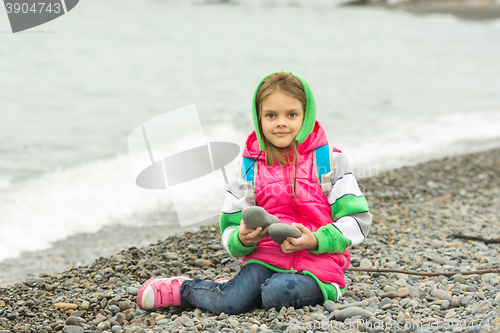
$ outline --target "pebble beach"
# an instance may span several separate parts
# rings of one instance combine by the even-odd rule
[[[173,308],[145,311],[136,307],[136,295],[141,284],[151,276],[166,277],[181,275],[212,280],[222,277],[232,277],[238,272],[241,260],[229,256],[220,244],[220,231],[217,224],[202,225],[199,230],[185,232],[142,247],[130,247],[119,252],[58,273],[47,270],[0,289],[0,333],[21,332],[45,333],[61,331],[65,333],[102,332],[124,333],[181,332],[414,332],[496,332],[500,330],[500,244],[449,237],[454,234],[497,239],[500,225],[500,148],[478,153],[442,159],[386,172],[358,181],[368,200],[373,217],[373,226],[365,242],[351,250],[351,267],[358,270],[345,271],[347,283],[346,292],[337,304],[329,301],[322,305],[265,310],[255,308],[242,315],[216,315],[201,309]],[[395,269],[409,272],[363,271],[365,269]],[[440,273],[435,276],[415,275],[408,271]],[[490,273],[470,273],[479,270],[490,270]]]

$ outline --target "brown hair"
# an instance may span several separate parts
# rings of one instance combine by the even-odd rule
[[[290,73],[278,72],[266,78],[259,88],[256,97],[256,105],[257,115],[260,137],[264,141],[266,154],[266,166],[273,166],[275,160],[281,167],[285,167],[289,161],[293,162],[293,158],[297,158],[293,153],[296,149],[296,141],[294,140],[290,146],[285,148],[280,148],[275,146],[264,136],[261,123],[262,103],[266,97],[275,92],[279,91],[289,96],[297,99],[301,102],[304,113],[306,109],[306,98],[303,86],[299,79],[298,79]]]

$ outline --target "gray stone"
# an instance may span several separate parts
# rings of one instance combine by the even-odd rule
[[[337,311],[334,312],[336,320],[343,321],[348,318],[350,318],[354,316],[371,317],[373,316],[373,313],[359,307],[352,307]]]
[[[445,259],[440,256],[437,255],[432,258],[434,262],[439,263],[437,264],[444,265],[446,263]]]
[[[111,305],[110,307],[109,305],[109,310],[111,311],[115,314],[119,312],[120,312],[120,308],[119,307],[115,305]]]
[[[174,260],[178,259],[178,254],[174,252],[165,252],[167,253],[163,253],[163,257],[166,259],[170,260]]]
[[[441,309],[446,310],[450,307],[451,304],[450,301],[447,300],[441,304]]]
[[[349,307],[355,307],[353,306],[359,307],[363,307],[363,302],[353,302],[351,303],[343,304],[338,307],[338,310],[342,310]]]
[[[397,296],[397,292],[393,291],[389,291],[391,292],[387,292],[383,293],[381,297],[384,298],[396,298]]]
[[[84,332],[84,328],[82,327],[76,326],[70,325],[72,326],[65,326],[62,331],[64,332],[62,333],[82,333]]]
[[[271,239],[275,242],[279,244],[282,244],[285,240],[286,238],[291,237],[297,238],[301,236],[302,232],[297,228],[287,224],[281,223],[275,223],[269,226],[269,234]]]
[[[83,311],[75,311],[71,313],[71,316],[84,318],[86,315],[86,311],[82,310]]]
[[[475,306],[471,313],[474,315],[478,313],[481,309],[483,307],[489,304],[490,304],[490,302],[486,300],[487,301],[483,301],[479,303],[479,304]]]
[[[275,216],[267,213],[264,208],[257,206],[251,206],[243,209],[242,212],[242,218],[244,222],[246,228],[251,229],[255,229],[262,226],[263,229],[272,224],[279,223],[279,219]]]
[[[471,292],[475,292],[473,293],[477,292],[477,288],[476,288],[473,286],[466,286],[466,291]]]
[[[364,269],[368,268],[372,268],[373,264],[372,264],[371,260],[366,259],[362,259],[360,262],[360,266],[359,267]]]
[[[332,312],[335,305],[335,304],[336,303],[331,300],[327,300],[323,305],[324,308],[330,312]]]
[[[131,308],[130,304],[127,304],[129,303],[122,301],[124,302],[120,302],[119,305],[120,311],[122,311],[122,312],[126,310]]]
[[[182,316],[175,319],[172,324],[172,328],[175,328],[182,325],[190,320],[189,318],[185,316]]]
[[[79,326],[80,324],[78,317],[74,316],[70,316],[70,318],[69,316],[65,322],[66,326],[67,325]]]
[[[465,279],[463,275],[459,273],[454,275],[453,274],[452,279],[456,282],[460,282],[458,283],[463,284],[465,283]]]
[[[328,318],[322,313],[320,313],[316,312],[311,314],[311,318],[313,318],[314,320],[323,321],[321,320],[325,320]]]
[[[467,296],[463,298],[462,298],[460,302],[461,305],[465,307],[472,301],[472,296]]]
[[[106,317],[103,315],[98,316],[97,318],[93,320],[93,324],[96,325],[97,325],[102,322],[106,320]]]
[[[112,332],[115,333],[122,329],[122,326],[118,325],[114,325],[113,327],[112,325]]]
[[[437,298],[444,300],[450,300],[452,297],[452,295],[448,292],[444,290],[436,289],[432,291],[431,291],[430,295]]]
[[[132,295],[137,295],[137,294],[139,290],[138,288],[132,287],[128,287],[127,290],[128,293]]]
[[[388,292],[392,292],[394,291],[395,293],[396,289],[395,288],[389,285],[386,285],[383,290],[386,294]]]
[[[378,306],[381,310],[385,305],[392,304],[393,304],[392,300],[388,298],[383,299],[379,304],[378,302]]]
[[[489,247],[483,243],[474,241],[472,242],[471,243],[471,244],[477,247],[482,250],[486,250],[485,251],[489,250]]]
[[[165,325],[169,323],[171,321],[168,319],[162,319],[158,321],[157,324],[158,325]]]
[[[410,286],[408,287],[409,291],[409,296],[412,297],[418,297],[418,296],[420,293],[418,289],[419,288],[412,287],[414,286]]]

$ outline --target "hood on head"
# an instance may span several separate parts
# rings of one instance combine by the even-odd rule
[[[315,124],[316,116],[316,106],[314,97],[311,89],[308,83],[301,76],[296,73],[284,70],[279,70],[270,73],[263,77],[257,86],[253,96],[252,113],[255,131],[256,136],[259,143],[259,147],[260,151],[265,151],[265,144],[260,134],[258,121],[257,114],[256,101],[257,93],[264,80],[268,77],[276,73],[282,72],[286,74],[291,73],[295,77],[300,80],[304,89],[306,100],[306,107],[304,120],[301,128],[296,138],[299,144],[303,143],[306,139],[312,132],[314,128]]]

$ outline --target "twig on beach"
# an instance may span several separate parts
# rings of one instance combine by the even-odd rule
[[[460,234],[452,234],[447,237],[449,238],[456,238],[470,240],[480,241],[485,243],[486,244],[496,243],[500,243],[500,238],[494,239],[486,239],[482,237],[475,236],[471,236]]]
[[[456,274],[468,275],[477,274],[496,273],[500,273],[500,269],[489,269],[470,271],[465,271],[443,272],[423,272],[407,270],[393,269],[386,269],[368,268],[350,267],[345,270],[351,271],[355,271],[378,272],[387,272],[407,274],[411,275],[430,276],[452,276]]]

